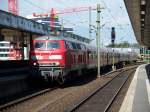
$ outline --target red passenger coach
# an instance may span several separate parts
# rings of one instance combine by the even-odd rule
[[[62,37],[44,36],[33,40],[33,43],[32,48],[30,52],[30,64],[32,67],[32,74],[36,75],[37,78],[37,74],[47,80],[56,80],[60,82],[61,83],[63,83],[65,78],[64,77],[68,75],[71,71],[75,71],[78,70],[80,71],[84,69],[86,65],[86,49],[85,45],[78,42],[76,42],[72,39],[65,39]]]

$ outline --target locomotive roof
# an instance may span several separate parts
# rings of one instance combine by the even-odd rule
[[[85,44],[87,44],[83,42],[72,38],[61,36],[55,36],[51,35],[49,36],[45,35],[47,36],[42,36],[35,39],[33,40],[63,40],[75,42]]]
[[[68,39],[72,39],[82,42],[86,43],[90,43],[92,40],[88,38],[83,37],[72,33],[68,33],[70,32],[66,33],[64,32],[63,34],[55,35],[45,35],[46,37],[50,36],[48,37],[55,37],[56,39],[56,37],[60,38],[61,37],[65,39],[65,38]],[[44,37],[44,36],[43,35],[43,37]]]

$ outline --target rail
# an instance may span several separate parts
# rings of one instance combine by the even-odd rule
[[[117,77],[121,74],[123,73],[131,70],[131,71],[124,82],[121,84],[119,88],[113,96],[109,101],[109,103],[105,106],[106,108],[102,111],[105,112],[110,108],[110,107],[113,102],[120,91],[123,87],[126,82],[131,74],[134,74],[132,73],[136,70],[134,69],[138,67],[136,66],[132,67],[127,67],[126,69],[122,69],[114,71],[115,72],[120,72],[118,74],[107,83],[102,87],[101,87],[97,89],[93,92],[78,103],[73,105],[74,106],[69,106],[71,107],[67,108],[65,112],[72,112],[76,111],[81,108],[82,108],[83,105],[87,103],[86,102],[90,100],[90,99],[104,88],[109,84]],[[105,78],[108,74],[104,76]]]

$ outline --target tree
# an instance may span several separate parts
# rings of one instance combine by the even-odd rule
[[[129,41],[123,41],[122,43],[111,45],[113,44],[109,44],[107,47],[120,48],[130,48],[128,47],[140,48],[140,45],[137,43],[135,43],[131,44],[127,42]]]

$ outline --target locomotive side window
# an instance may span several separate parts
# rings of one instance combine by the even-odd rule
[[[59,49],[60,47],[60,43],[58,42],[48,42],[47,44],[47,48],[50,49]]]
[[[44,42],[35,42],[34,47],[34,48],[39,49],[44,49],[46,47],[46,43]]]
[[[84,50],[86,50],[85,45],[81,45],[81,49]]]

